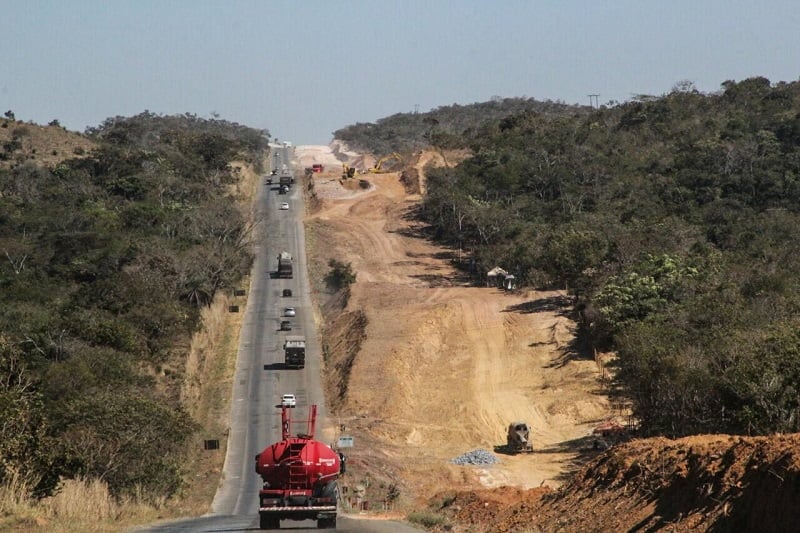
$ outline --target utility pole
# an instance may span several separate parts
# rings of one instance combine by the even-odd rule
[[[415,104],[414,107],[414,113],[415,115],[418,114],[419,104]]]
[[[594,109],[599,109],[599,94],[589,94],[590,103],[590,107]]]

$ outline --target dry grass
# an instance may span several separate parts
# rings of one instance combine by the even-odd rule
[[[17,476],[12,476],[4,486],[0,487],[0,530],[5,531],[47,531],[76,533],[81,532],[112,532],[124,530],[133,524],[156,520],[158,505],[146,504],[141,496],[133,496],[118,500],[112,496],[106,483],[100,480],[76,479],[66,479],[62,480],[53,496],[37,501],[30,496],[31,484],[24,481]]]
[[[34,483],[17,472],[12,472],[4,484],[0,485],[0,517],[13,516],[26,516],[31,514],[34,502],[30,495]]]
[[[16,140],[19,144],[17,149],[4,160],[0,160],[0,168],[9,168],[29,162],[51,167],[66,159],[83,156],[91,151],[95,146],[93,142],[80,133],[68,131],[58,126],[43,126],[0,118],[0,145],[11,140]],[[0,146],[0,152],[5,150]]]

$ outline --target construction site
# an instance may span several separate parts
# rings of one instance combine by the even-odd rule
[[[425,192],[425,167],[457,162],[465,153],[420,152],[393,172],[369,172],[378,162],[335,145],[298,147],[301,166],[321,163],[332,171],[313,174],[307,187],[311,207],[305,221],[319,325],[324,343],[326,393],[338,435],[346,434],[354,446],[347,450],[348,472],[341,483],[349,510],[378,518],[433,517],[420,522],[433,531],[603,531],[668,527],[674,531],[706,531],[722,523],[748,524],[747,510],[762,498],[738,498],[754,466],[750,455],[758,450],[763,460],[782,460],[781,479],[764,474],[757,478],[773,493],[785,475],[795,479],[800,465],[797,456],[781,454],[784,444],[761,439],[721,436],[697,436],[674,441],[663,439],[631,440],[635,426],[625,403],[608,400],[608,355],[580,351],[569,296],[563,291],[520,290],[506,284],[508,273],[500,269],[481,286],[464,278],[457,267],[460,251],[442,248],[423,238],[423,231],[409,214]],[[346,294],[331,295],[322,283],[330,258],[351,264],[357,279]],[[704,503],[704,508],[688,497],[665,506],[655,495],[687,489]],[[773,531],[790,522],[770,518]],[[354,168],[354,180],[339,168]]]
[[[526,488],[561,485],[565,473],[590,438],[594,426],[615,415],[607,398],[598,392],[601,372],[596,361],[573,351],[574,323],[569,317],[569,300],[564,292],[508,291],[495,287],[472,286],[453,265],[456,250],[444,250],[416,235],[418,229],[408,216],[424,189],[424,166],[442,161],[440,154],[422,153],[406,172],[369,172],[384,163],[357,160],[370,187],[366,190],[335,174],[313,174],[313,212],[307,215],[306,230],[311,246],[312,279],[321,279],[331,258],[351,264],[358,277],[343,308],[328,300],[323,286],[317,288],[326,348],[327,397],[340,422],[360,443],[351,451],[351,469],[368,462],[386,471],[386,484],[396,477],[408,488],[402,494],[430,494],[445,488],[512,485]],[[462,468],[449,460],[472,449],[506,447],[508,423],[521,419],[529,425],[532,447],[542,453],[504,455],[492,468]],[[319,163],[338,170],[342,165],[329,147],[298,147],[301,167]]]

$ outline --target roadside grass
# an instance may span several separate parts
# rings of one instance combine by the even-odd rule
[[[0,531],[49,531],[70,533],[89,532],[110,532],[119,531],[134,524],[156,519],[159,506],[157,502],[146,502],[140,493],[119,500],[112,496],[105,482],[95,479],[65,479],[61,481],[55,494],[41,500],[36,500],[30,496],[32,485],[21,480],[16,476],[12,476],[0,489]]]
[[[446,517],[440,514],[428,511],[416,511],[408,514],[406,518],[410,523],[417,524],[427,528],[432,528],[447,525],[448,521]]]

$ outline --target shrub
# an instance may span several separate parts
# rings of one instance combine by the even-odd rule
[[[350,263],[345,263],[332,259],[329,262],[330,271],[325,275],[324,280],[327,286],[333,290],[339,290],[348,287],[356,281],[356,276]]]
[[[427,528],[431,528],[439,526],[443,526],[447,523],[447,519],[445,516],[435,513],[427,511],[415,511],[407,515],[407,521],[414,523],[419,524]]]

